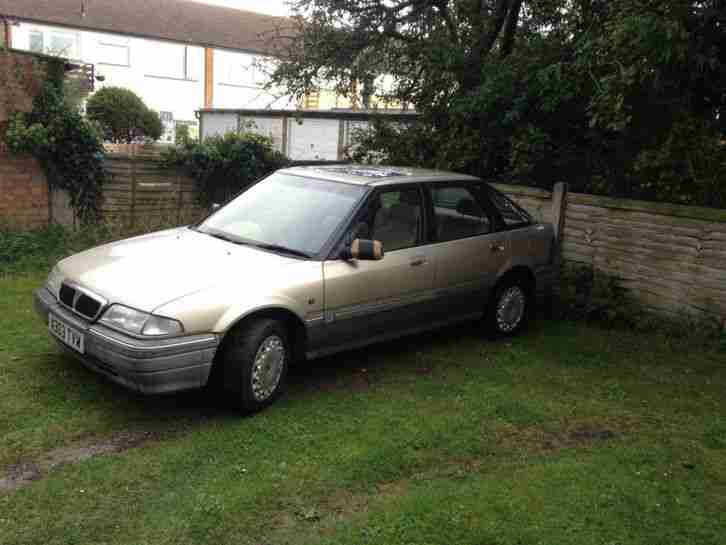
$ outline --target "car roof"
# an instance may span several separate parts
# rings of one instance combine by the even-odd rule
[[[480,181],[480,179],[473,176],[451,172],[419,168],[376,165],[344,164],[324,165],[289,167],[278,172],[314,178],[360,185],[373,186],[394,185],[398,184],[443,181]]]

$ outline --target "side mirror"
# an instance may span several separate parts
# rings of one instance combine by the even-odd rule
[[[210,210],[210,212],[214,212],[221,208],[221,204],[219,203],[212,203]]]
[[[341,256],[345,259],[372,260],[381,260],[384,256],[383,244],[379,240],[360,239],[354,239],[349,248],[344,249]]]

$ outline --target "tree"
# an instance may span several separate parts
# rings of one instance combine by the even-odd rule
[[[103,130],[106,140],[117,143],[122,142],[129,143],[142,138],[156,140],[161,136],[163,128],[158,113],[148,108],[140,97],[128,89],[117,87],[105,87],[96,92],[87,102],[86,110],[88,118],[99,123]]]
[[[726,118],[726,0],[377,0],[354,2],[335,0],[297,0],[293,5],[298,15],[293,32],[286,32],[271,84],[287,86],[297,97],[323,83],[333,83],[340,94],[350,94],[355,82],[373,82],[376,94],[413,104],[422,115],[421,125],[408,128],[375,126],[365,134],[357,156],[398,157],[403,154],[432,166],[454,168],[495,180],[505,179],[546,187],[559,180],[568,180],[575,190],[651,199],[726,205],[726,148],[721,144]]]

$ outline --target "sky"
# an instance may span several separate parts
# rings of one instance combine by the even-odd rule
[[[201,3],[212,4],[262,13],[281,16],[289,14],[289,11],[285,5],[285,0],[193,0]]]

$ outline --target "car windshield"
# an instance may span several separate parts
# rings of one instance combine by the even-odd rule
[[[199,225],[197,230],[235,242],[254,245],[278,251],[310,256],[318,254],[333,232],[350,213],[365,191],[365,187],[280,173],[275,173],[247,190]]]

